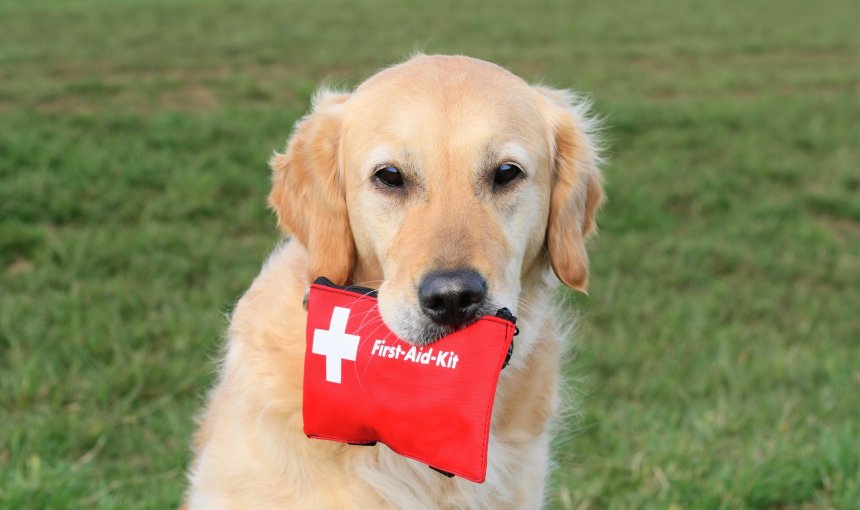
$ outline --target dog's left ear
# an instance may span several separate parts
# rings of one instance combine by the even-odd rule
[[[311,282],[318,276],[325,276],[337,284],[344,285],[350,277],[355,261],[355,248],[348,217],[344,187],[338,165],[338,159],[342,122],[342,108],[350,95],[323,90],[315,94],[310,113],[298,122],[283,154],[276,153],[269,162],[272,172],[272,187],[268,200],[270,207],[277,213],[279,227],[296,237],[306,248],[309,254],[308,277]]]
[[[546,244],[552,268],[560,280],[569,287],[583,292],[587,290],[589,267],[585,243],[586,237],[596,229],[596,213],[604,199],[601,174],[599,170],[600,159],[594,135],[595,121],[588,116],[588,103],[579,101],[571,92],[541,87],[535,87],[549,103],[554,133],[554,171]]]

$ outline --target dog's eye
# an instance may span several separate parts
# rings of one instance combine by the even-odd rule
[[[398,168],[389,165],[380,169],[375,172],[375,176],[377,180],[390,187],[402,187],[404,183],[402,176]]]
[[[522,170],[517,166],[513,164],[503,164],[496,169],[493,180],[495,186],[505,186],[522,174]]]

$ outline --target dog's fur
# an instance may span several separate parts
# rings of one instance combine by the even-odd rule
[[[457,508],[520,509],[541,507],[549,460],[549,427],[558,410],[562,340],[550,302],[557,276],[566,286],[585,291],[589,268],[583,240],[595,227],[595,213],[603,199],[599,160],[586,107],[568,92],[530,85],[496,65],[465,57],[420,55],[371,77],[351,93],[318,92],[310,114],[299,122],[285,152],[272,157],[273,185],[269,200],[281,227],[293,237],[271,255],[232,315],[226,355],[197,434],[188,503],[191,509]],[[379,308],[385,323],[404,340],[422,344],[441,335],[421,313],[415,292],[422,277],[432,270],[472,268],[486,278],[491,306],[510,308],[520,319],[512,365],[501,373],[492,422],[487,480],[483,485],[443,476],[380,445],[370,448],[309,439],[302,433],[302,384],[306,313],[301,305],[310,279],[323,274],[336,282],[379,287]],[[374,172],[386,164],[399,167],[407,183],[403,189],[387,189],[374,179]],[[496,167],[515,161],[525,176],[499,190],[492,183]]]

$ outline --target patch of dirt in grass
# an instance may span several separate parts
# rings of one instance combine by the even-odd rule
[[[838,239],[844,240],[860,238],[860,222],[850,220],[845,218],[835,217],[820,213],[817,217],[818,223],[835,234]]]
[[[182,111],[206,111],[218,108],[221,104],[216,94],[209,88],[199,83],[190,82],[183,89],[166,92],[160,95],[156,102],[161,109],[177,110]]]
[[[14,276],[20,274],[29,272],[34,269],[34,264],[30,260],[22,258],[18,258],[13,261],[6,269],[6,274],[10,276]]]

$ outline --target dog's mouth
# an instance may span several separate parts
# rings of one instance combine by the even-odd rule
[[[386,322],[387,326],[401,339],[411,344],[419,346],[425,346],[433,343],[455,332],[468,327],[485,316],[495,314],[498,307],[488,302],[479,307],[475,314],[464,321],[453,324],[440,323],[433,320],[420,311],[410,307],[403,309],[392,323]]]
[[[502,307],[495,299],[495,293],[490,293],[486,279],[476,271],[468,268],[448,271],[433,271],[425,275],[418,284],[405,286],[396,284],[390,280],[384,280],[378,289],[355,286],[345,287],[349,291],[376,298],[381,321],[398,338],[415,346],[425,346],[472,325],[483,317],[495,315]]]
[[[489,293],[487,280],[479,271],[471,267],[464,266],[455,268],[435,269],[424,273],[419,280],[415,289],[416,306],[412,304],[406,312],[397,317],[403,339],[418,345],[425,345],[472,324],[485,315],[494,311]]]

